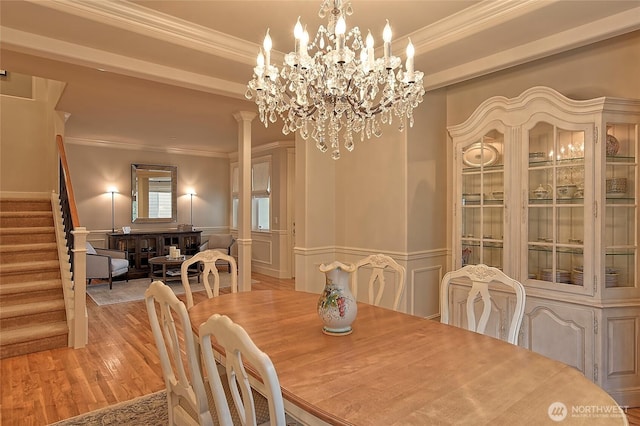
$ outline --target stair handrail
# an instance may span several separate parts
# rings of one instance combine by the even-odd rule
[[[66,281],[63,275],[63,287],[65,295],[65,304],[67,312],[67,320],[69,324],[69,346],[80,348],[86,345],[88,338],[88,320],[86,310],[86,237],[89,233],[80,224],[63,139],[61,135],[56,135],[56,140],[60,161],[59,190],[58,194],[62,216],[59,230],[64,232],[71,276]]]
[[[65,233],[67,237],[67,244],[70,252],[73,246],[73,237],[70,231],[80,226],[76,203],[67,160],[63,139],[61,135],[56,135],[56,142],[60,159],[60,189],[59,193],[63,211]],[[73,272],[73,259],[71,265]]]

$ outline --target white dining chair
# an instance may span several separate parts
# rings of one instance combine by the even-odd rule
[[[217,413],[211,413],[208,395],[210,392],[205,385],[200,371],[198,355],[187,311],[184,303],[177,298],[172,289],[160,281],[153,281],[145,292],[145,301],[152,331],[158,351],[167,393],[169,421],[171,425],[214,425],[213,418]],[[176,324],[176,319],[181,330],[188,332],[180,333]]]
[[[449,272],[442,279],[440,291],[441,298],[440,302],[441,318],[442,323],[454,325],[450,314],[451,302],[450,286],[457,280],[471,281],[471,287],[464,302],[466,306],[467,326],[468,330],[484,334],[493,308],[492,299],[489,288],[504,285],[511,289],[515,294],[515,303],[510,321],[508,315],[509,306],[503,307],[500,312],[499,327],[499,336],[493,336],[517,345],[518,335],[524,315],[526,293],[523,285],[516,280],[509,277],[499,269],[482,264],[464,266],[463,268]],[[482,313],[476,323],[476,303],[482,302]],[[503,333],[508,328],[508,334]]]
[[[187,308],[193,307],[193,297],[188,275],[188,267],[198,262],[202,262],[201,276],[208,298],[216,297],[219,295],[220,283],[220,279],[219,272],[216,266],[216,262],[222,261],[227,262],[231,265],[229,272],[231,276],[231,292],[235,293],[238,289],[237,284],[237,268],[235,258],[219,251],[210,249],[197,253],[190,258],[184,261],[181,266],[181,279],[185,291],[187,303]],[[209,275],[213,274],[213,289],[209,282]]]
[[[374,254],[366,257],[355,263],[355,269],[352,275],[352,293],[357,300],[358,282],[360,270],[368,267],[372,268],[368,283],[368,297],[369,303],[379,307],[386,288],[385,270],[389,270],[395,274],[394,284],[395,288],[393,299],[392,309],[397,310],[399,306],[405,284],[405,268],[389,256],[382,254]],[[377,283],[377,292],[375,291]]]
[[[202,349],[203,361],[205,365],[212,393],[216,399],[216,404],[219,421],[221,425],[232,425],[229,408],[223,406],[227,399],[222,400],[221,391],[225,378],[220,376],[214,356],[212,345],[212,336],[224,349],[224,353],[226,372],[226,379],[231,390],[233,404],[239,414],[242,425],[255,426],[259,424],[269,424],[273,426],[283,426],[287,424],[280,385],[276,371],[269,357],[256,346],[244,328],[237,324],[232,322],[229,317],[215,314],[199,327],[200,344]],[[265,396],[268,403],[266,407],[255,398],[256,392],[252,388],[244,364],[244,360],[248,362],[258,374],[263,385],[261,391]]]

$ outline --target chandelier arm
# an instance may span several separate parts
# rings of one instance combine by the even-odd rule
[[[286,90],[284,93],[287,95],[289,103],[295,105],[295,109],[293,107],[294,115],[300,118],[303,118],[311,116],[317,111],[317,106],[314,105],[310,107],[305,107],[301,105],[296,101],[294,101],[295,97],[293,97],[290,91]],[[299,112],[303,112],[303,114],[299,114]]]

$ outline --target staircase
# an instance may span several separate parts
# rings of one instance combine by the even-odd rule
[[[68,346],[68,331],[52,209],[50,199],[1,199],[0,204],[0,359],[56,348]]]

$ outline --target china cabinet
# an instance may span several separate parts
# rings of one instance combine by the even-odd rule
[[[609,392],[623,405],[640,406],[640,364],[639,197],[640,100],[601,97],[588,100],[572,100],[550,88],[534,87],[515,98],[494,97],[484,101],[464,123],[448,128],[454,148],[452,266],[455,270],[466,264],[482,263],[499,268],[525,285],[527,294],[525,317],[520,333],[519,345],[572,365]],[[507,294],[496,302],[496,311],[509,310],[511,296]]]

